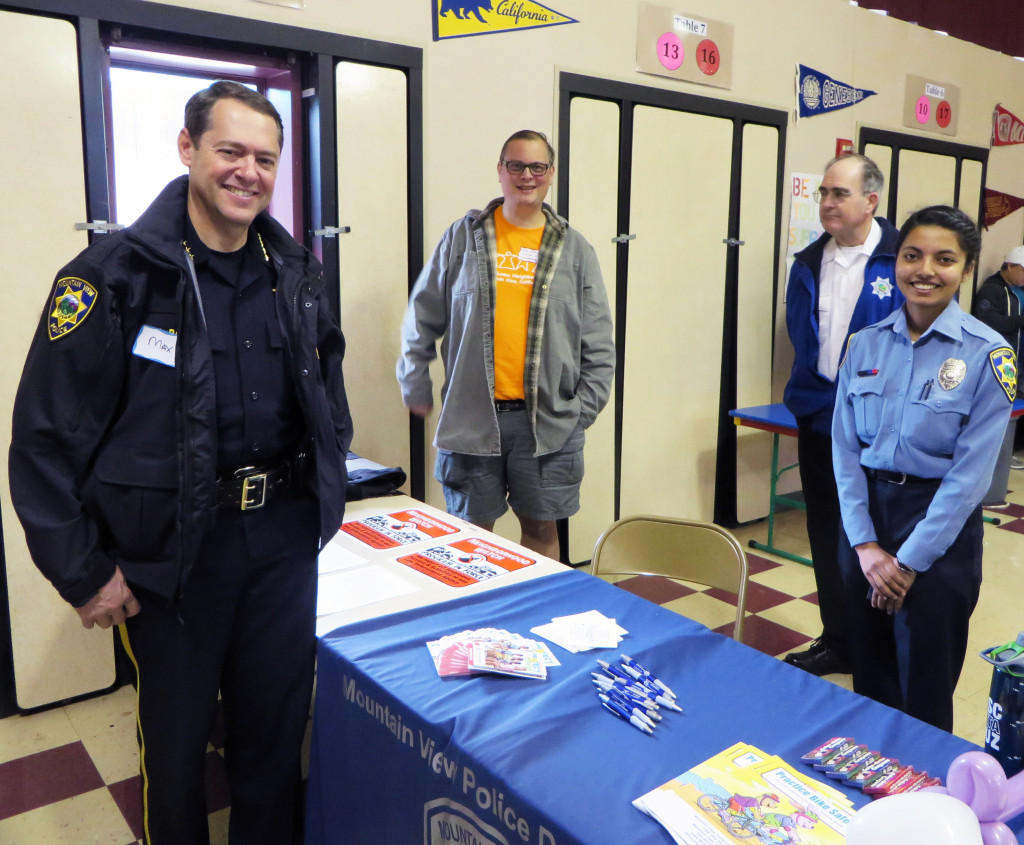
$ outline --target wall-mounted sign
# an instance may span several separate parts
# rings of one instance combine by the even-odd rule
[[[796,83],[797,89],[796,93],[798,109],[798,117],[810,117],[856,105],[877,92],[870,90],[857,88],[847,83],[841,82],[821,72],[798,63]]]
[[[992,146],[1004,146],[1024,143],[1024,122],[997,103],[993,116],[993,127]]]
[[[813,194],[820,186],[823,176],[819,174],[792,172],[791,177],[791,204],[788,243],[787,248],[787,279],[795,254],[806,248],[824,232],[820,220],[818,203],[813,199]]]
[[[1024,199],[985,187],[984,195],[985,207],[984,220],[983,224],[986,229],[994,223],[1010,214],[1016,210],[1024,206]]]
[[[958,86],[908,74],[906,82],[903,121],[904,126],[946,135],[956,135],[959,112],[960,93]]]
[[[482,35],[575,23],[579,21],[531,0],[430,0],[433,6],[433,40]]]
[[[729,24],[699,15],[690,15],[673,9],[640,2],[638,12],[636,55],[637,71],[723,88],[730,88],[733,50],[733,27]]]

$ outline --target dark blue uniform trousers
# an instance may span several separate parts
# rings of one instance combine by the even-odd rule
[[[867,599],[869,586],[844,530],[841,535],[840,561],[847,596],[854,691],[950,732],[953,726],[953,696],[966,653],[970,617],[978,601],[982,577],[983,522],[980,506],[971,514],[951,547],[926,571],[919,573],[900,611],[893,616],[871,607]],[[904,486],[868,478],[869,509],[881,548],[894,555],[919,521],[923,519],[940,482],[907,482]]]
[[[142,592],[140,613],[122,625],[122,640],[137,670],[138,722],[143,789],[145,841],[149,845],[207,845],[209,838],[204,786],[205,758],[220,690],[225,722],[225,761],[231,797],[229,840],[232,845],[286,845],[293,842],[298,829],[301,747],[307,720],[314,673],[318,533],[318,506],[313,495],[284,492],[256,511],[219,510],[215,528],[207,535],[178,607],[169,610],[164,599]]]
[[[831,436],[814,431],[805,418],[798,421],[798,463],[806,510],[806,521],[822,627],[822,642],[844,662],[849,658],[845,595],[837,554],[841,517],[838,491],[833,468]]]

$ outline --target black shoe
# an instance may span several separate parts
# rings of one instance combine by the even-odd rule
[[[791,653],[784,658],[785,662],[819,677],[828,674],[838,673],[848,674],[852,671],[848,660],[844,659],[826,645],[819,637],[813,641],[808,649],[802,652]]]

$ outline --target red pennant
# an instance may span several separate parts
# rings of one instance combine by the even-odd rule
[[[1024,199],[998,191],[985,188],[985,211],[983,224],[986,229],[991,225],[1024,205]]]
[[[992,146],[1004,146],[1024,143],[1024,123],[1012,113],[997,104],[993,116],[993,129]]]

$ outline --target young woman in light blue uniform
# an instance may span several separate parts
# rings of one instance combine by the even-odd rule
[[[840,557],[849,614],[854,690],[951,732],[953,724],[952,696],[964,661],[970,616],[977,602],[981,582],[982,516],[979,504],[988,486],[1016,389],[1016,362],[1003,337],[961,310],[954,298],[962,282],[972,274],[980,248],[980,232],[967,215],[951,207],[935,206],[914,213],[901,228],[896,249],[896,282],[907,301],[899,311],[852,336],[840,373],[833,427],[833,456],[842,514]]]

